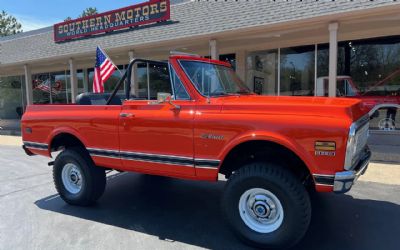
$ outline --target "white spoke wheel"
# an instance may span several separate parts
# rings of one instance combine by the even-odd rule
[[[269,233],[274,231],[278,229],[282,224],[284,216],[284,213],[282,205],[278,198],[272,193],[266,189],[258,188],[252,188],[241,195],[239,202],[239,212],[242,219],[245,224],[251,229],[259,233]]]
[[[66,149],[58,155],[55,161],[53,169],[53,177],[56,188],[61,198],[66,202],[73,205],[87,206],[93,204],[103,193],[105,189],[106,181],[105,169],[100,167],[95,166],[93,162],[85,148],[76,147]]]
[[[66,190],[72,194],[76,194],[80,192],[82,188],[82,186],[84,182],[83,176],[81,170],[76,164],[72,163],[68,163],[63,167],[61,175],[63,184]]]

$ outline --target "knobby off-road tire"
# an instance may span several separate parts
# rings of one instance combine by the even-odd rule
[[[78,147],[67,148],[58,155],[55,161],[53,169],[53,178],[56,189],[63,200],[67,203],[73,205],[86,206],[91,205],[98,200],[105,190],[106,180],[105,169],[98,167],[96,167],[85,149]]]
[[[260,163],[251,163],[234,172],[227,182],[222,200],[222,207],[225,218],[236,235],[248,244],[257,247],[272,249],[286,249],[292,247],[303,237],[307,230],[311,219],[311,205],[310,200],[305,188],[301,183],[291,172],[276,164]]]

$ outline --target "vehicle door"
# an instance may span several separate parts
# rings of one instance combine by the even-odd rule
[[[193,121],[195,104],[182,84],[173,67],[167,63],[164,65],[152,65],[151,63],[140,64],[133,69],[136,80],[131,87],[131,97],[123,103],[120,118],[119,130],[120,146],[120,155],[124,169],[140,172],[159,174],[177,177],[186,177],[195,175],[193,155]]]

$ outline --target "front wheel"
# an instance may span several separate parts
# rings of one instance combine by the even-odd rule
[[[235,233],[248,244],[258,247],[274,249],[288,248],[294,245],[303,237],[309,226],[311,215],[311,206],[309,198],[304,186],[301,183],[293,174],[279,165],[262,163],[252,163],[239,169],[231,176],[226,185],[222,201],[223,211],[226,219]]]
[[[66,202],[73,205],[87,206],[92,204],[104,193],[106,182],[105,169],[95,166],[90,157],[84,149],[76,147],[64,150],[56,158],[53,170],[53,177],[56,188],[61,198]]]

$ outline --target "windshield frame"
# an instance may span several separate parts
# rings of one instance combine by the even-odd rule
[[[221,63],[216,63],[212,61],[197,60],[183,59],[179,59],[177,60],[179,64],[179,65],[194,88],[202,97],[209,98],[216,98],[230,96],[250,95],[254,94],[248,86],[238,77],[236,73],[230,65],[225,65]],[[197,84],[194,83],[191,76],[190,76],[186,70],[186,68],[182,65],[181,61],[188,62],[201,63],[205,64],[209,64],[225,68],[232,72],[234,77],[237,78],[242,85],[247,88],[249,92],[245,93],[227,93],[219,95],[210,95],[208,96],[198,89]]]

